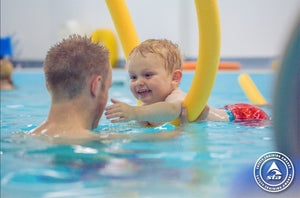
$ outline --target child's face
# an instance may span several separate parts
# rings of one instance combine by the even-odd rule
[[[128,70],[130,78],[130,87],[131,91],[137,99],[141,100],[145,104],[150,104],[162,101],[164,101],[169,94],[175,89],[174,85],[172,83],[172,75],[168,72],[166,70],[164,66],[164,62],[162,58],[158,55],[150,53],[147,53],[145,58],[139,53],[137,53],[132,55],[128,61]]]

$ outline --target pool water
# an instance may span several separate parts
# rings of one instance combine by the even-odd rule
[[[45,120],[50,106],[50,97],[45,87],[42,70],[16,70],[13,77],[17,89],[12,91],[1,91],[1,197],[31,197],[35,198],[70,197],[171,197],[232,197],[237,194],[235,185],[240,182],[234,179],[247,169],[253,167],[256,161],[262,154],[275,150],[274,139],[272,129],[272,122],[254,123],[206,122],[179,127],[175,127],[168,124],[153,128],[142,128],[137,126],[132,122],[117,124],[112,124],[103,116],[95,133],[106,133],[113,132],[130,134],[126,139],[97,141],[81,144],[74,143],[64,144],[54,144],[36,139],[26,133],[37,126]],[[208,104],[214,107],[221,107],[225,105],[243,102],[250,103],[239,86],[237,79],[239,72],[220,72],[217,76],[216,82],[210,98]],[[128,78],[125,71],[115,70],[113,74],[113,86],[110,90],[109,96],[135,106],[136,102],[128,87]],[[268,102],[272,104],[272,93],[274,78],[274,73],[249,73],[255,83]],[[187,92],[193,77],[193,72],[185,72],[180,87]],[[177,134],[169,138],[158,138],[163,133]],[[272,118],[272,111],[270,107],[263,108]],[[244,177],[254,179],[251,172]],[[138,138],[144,134],[151,134],[146,138]]]

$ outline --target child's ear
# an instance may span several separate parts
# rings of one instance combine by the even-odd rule
[[[172,81],[176,84],[174,85],[178,86],[181,80],[182,76],[182,71],[180,70],[176,70],[173,72],[173,76]]]
[[[99,76],[94,77],[92,80],[90,87],[90,92],[92,96],[96,96],[98,91],[100,91],[101,83],[102,83],[101,80],[102,80],[101,76],[97,75]]]

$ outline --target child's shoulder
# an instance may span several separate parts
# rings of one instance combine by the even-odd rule
[[[166,99],[165,101],[170,102],[174,102],[178,101],[182,102],[185,98],[187,94],[184,92],[178,87],[175,89],[174,89]]]

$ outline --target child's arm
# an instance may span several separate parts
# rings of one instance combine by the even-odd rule
[[[195,122],[208,121],[229,121],[229,118],[227,112],[223,109],[217,109],[207,105],[206,104],[203,110],[199,116],[195,121]],[[187,112],[186,106],[182,105],[181,115],[180,116],[181,120],[181,124],[183,124],[188,123]]]
[[[114,123],[118,122],[122,122],[132,120],[140,121],[157,122],[167,122],[171,121],[175,119],[180,115],[181,109],[181,103],[179,102],[160,102],[148,105],[140,106],[131,106],[125,103],[118,101],[114,99],[110,99],[114,104],[110,106],[106,107],[105,111],[106,110],[105,114],[107,118],[107,119],[118,118],[111,121]]]
[[[210,106],[206,105],[199,117],[198,117],[196,121],[225,121],[229,121],[229,118],[227,113],[224,109],[220,109],[214,108]]]

